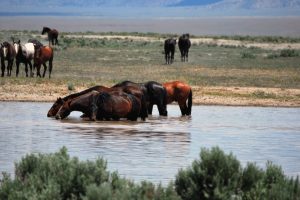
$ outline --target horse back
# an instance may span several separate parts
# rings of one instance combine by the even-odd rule
[[[174,101],[186,101],[191,91],[191,87],[187,84],[181,81],[172,81],[174,82],[169,82],[163,83],[163,85],[167,92],[167,102],[170,103]]]

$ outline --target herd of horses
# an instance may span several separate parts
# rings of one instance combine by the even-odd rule
[[[53,49],[50,45],[50,41],[54,45],[58,45],[58,31],[55,29],[51,29],[47,27],[43,27],[42,34],[48,33],[49,46],[44,46],[42,43],[35,39],[29,39],[27,43],[21,44],[21,40],[15,41],[12,37],[12,44],[6,41],[2,43],[0,48],[1,68],[1,76],[3,77],[5,73],[5,67],[6,69],[5,63],[7,60],[7,76],[11,76],[12,68],[15,59],[16,61],[16,77],[19,73],[19,67],[22,62],[25,66],[26,77],[28,77],[28,64],[30,68],[30,76],[33,77],[34,75],[33,70],[36,69],[37,71],[37,76],[41,78],[40,69],[43,64],[44,68],[43,76],[44,78],[46,73],[47,67],[46,63],[49,62],[49,77],[50,79],[53,66],[53,56],[54,54]],[[33,67],[31,61],[33,60]]]
[[[191,115],[192,105],[192,90],[190,86],[184,82],[178,81],[167,82],[162,84],[154,81],[150,81],[143,83],[137,83],[129,81],[123,81],[111,87],[99,86],[95,86],[87,89],[80,92],[71,94],[62,98],[60,97],[56,100],[46,115],[49,117],[54,117],[57,119],[63,119],[69,116],[72,111],[79,111],[83,113],[81,117],[90,119],[91,120],[118,120],[122,118],[129,120],[135,121],[139,118],[145,121],[148,115],[152,114],[153,106],[156,105],[161,116],[168,116],[167,105],[173,102],[178,102],[182,115]]]

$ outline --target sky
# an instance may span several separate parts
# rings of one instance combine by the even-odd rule
[[[27,15],[67,15],[111,17],[127,17],[140,18],[167,17],[180,17],[184,18],[193,17],[216,16],[300,16],[300,0],[0,0],[0,16]]]

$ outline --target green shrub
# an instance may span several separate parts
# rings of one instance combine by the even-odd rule
[[[67,86],[69,91],[73,91],[75,88],[73,83],[68,83]]]
[[[283,57],[295,57],[299,56],[299,54],[296,50],[292,49],[283,49],[282,51],[281,49],[280,56]]]
[[[253,54],[248,52],[242,52],[241,55],[242,58],[248,58],[253,59],[257,57]]]
[[[15,178],[11,179],[7,174],[3,173],[3,177],[0,181],[0,200],[47,199],[72,199],[95,200],[101,199],[108,200],[146,200],[150,199],[161,200],[173,200],[186,199],[190,200],[207,199],[212,199],[229,200],[227,199],[260,200],[300,200],[300,189],[298,177],[294,179],[286,177],[281,168],[268,162],[265,170],[258,168],[255,164],[250,163],[243,169],[237,159],[231,154],[227,155],[217,147],[210,150],[202,149],[199,160],[195,160],[189,168],[185,169],[181,169],[178,173],[175,180],[175,185],[171,182],[165,187],[145,181],[138,183],[120,177],[116,172],[111,173],[106,170],[107,164],[103,159],[99,158],[94,161],[79,161],[76,157],[70,158],[65,147],[58,152],[53,154],[30,154],[23,158],[20,162],[15,164]]]

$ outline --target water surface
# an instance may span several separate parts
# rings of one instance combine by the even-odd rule
[[[300,108],[294,108],[231,107],[215,106],[193,106],[192,117],[181,117],[179,109],[176,105],[168,106],[169,117],[159,117],[157,111],[145,122],[140,121],[136,122],[121,121],[117,122],[92,122],[80,120],[78,112],[72,113],[68,119],[59,121],[45,116],[51,104],[47,103],[0,102],[0,171],[5,171],[13,175],[14,167],[14,162],[19,161],[21,157],[29,153],[46,153],[58,151],[62,146],[66,146],[71,156],[77,156],[82,160],[93,160],[99,157],[105,158],[108,162],[108,168],[112,171],[117,170],[121,175],[136,181],[147,180],[157,183],[161,182],[165,184],[174,179],[178,169],[190,165],[193,160],[199,157],[200,148],[218,146],[227,153],[232,152],[244,165],[248,162],[256,162],[258,166],[264,167],[267,160],[282,166],[285,173],[290,176],[300,175]]]

